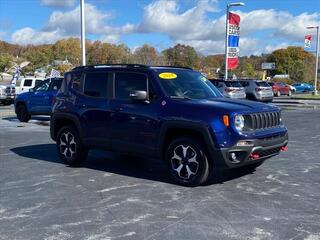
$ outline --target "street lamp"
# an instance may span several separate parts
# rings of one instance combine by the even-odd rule
[[[242,2],[234,2],[236,3],[231,3],[227,4],[226,15],[226,29],[225,46],[225,73],[224,77],[226,81],[228,78],[228,55],[227,57],[228,51],[228,39],[229,25],[228,21],[229,11],[231,7],[236,6],[244,6],[246,5]]]
[[[85,66],[86,64],[86,58],[85,51],[86,53],[85,46],[85,13],[84,8],[85,8],[84,4],[84,0],[80,0],[81,24],[81,57],[82,55],[81,59],[82,65]]]
[[[317,81],[318,65],[318,60],[319,44],[319,26],[309,26],[311,27],[307,27],[307,29],[317,29],[316,46],[316,57],[315,72],[314,89],[313,95],[318,95],[317,86]]]

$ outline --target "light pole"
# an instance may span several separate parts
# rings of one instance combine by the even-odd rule
[[[84,7],[85,9],[84,0],[80,0],[80,4],[81,20],[81,62],[84,67],[86,64],[86,58],[85,51],[86,53],[85,46],[85,14]]]
[[[317,81],[318,65],[318,59],[319,55],[318,57],[319,47],[319,26],[313,26],[311,27],[307,27],[307,29],[317,29],[316,40],[316,56],[315,73],[314,86],[314,90],[313,94],[316,95],[318,95],[317,85]]]
[[[226,27],[225,44],[225,72],[224,79],[227,80],[228,78],[228,39],[229,25],[228,21],[229,13],[230,8],[234,6],[244,6],[246,5],[242,2],[237,2],[235,3],[231,3],[227,4],[226,15]]]

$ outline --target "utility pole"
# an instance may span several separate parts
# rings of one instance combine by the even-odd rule
[[[80,0],[80,5],[81,23],[81,63],[84,67],[86,64],[86,58],[85,37],[85,9],[84,0]]]
[[[227,80],[228,78],[228,47],[229,25],[229,21],[228,23],[229,17],[229,11],[232,6],[245,6],[245,4],[241,2],[237,2],[235,3],[231,3],[227,4],[226,13],[226,27],[225,44],[225,70],[224,79]]]

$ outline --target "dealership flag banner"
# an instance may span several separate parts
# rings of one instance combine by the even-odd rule
[[[240,16],[236,14],[229,12],[228,19],[228,46],[227,53],[228,69],[233,69],[237,68],[238,64],[239,47],[239,43],[240,27],[239,28],[240,20]]]
[[[20,75],[20,71],[21,71],[20,67],[16,67],[16,69],[12,79],[10,83],[10,85],[15,86],[17,82],[18,78],[19,80]]]
[[[304,47],[307,48],[311,48],[311,45],[312,35],[306,35],[305,38],[304,43]]]

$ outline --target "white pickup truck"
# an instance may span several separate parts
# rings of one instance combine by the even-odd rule
[[[44,78],[32,77],[26,77],[21,80],[20,86],[16,86],[16,94],[18,94],[22,93],[27,92],[32,88],[33,88],[37,85],[44,80]]]
[[[11,85],[0,85],[0,104],[9,105],[13,103],[15,98],[16,93],[15,92],[15,87]]]

